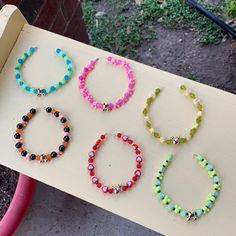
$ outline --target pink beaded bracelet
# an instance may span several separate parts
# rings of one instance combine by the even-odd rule
[[[92,149],[88,154],[88,166],[87,168],[91,177],[91,180],[93,184],[97,186],[97,188],[101,189],[103,193],[108,193],[113,194],[113,193],[117,194],[121,192],[125,191],[133,187],[133,186],[139,178],[141,175],[141,171],[142,163],[143,159],[141,155],[141,152],[138,145],[131,139],[127,136],[120,133],[119,133],[115,135],[124,142],[131,146],[133,149],[135,153],[136,159],[136,169],[132,178],[132,179],[123,184],[119,184],[115,186],[110,187],[102,184],[98,177],[95,176],[95,168],[94,161],[96,157],[96,153],[97,151],[105,140],[106,136],[105,134],[101,135],[99,139],[96,142]]]
[[[85,67],[84,68],[82,72],[78,78],[78,86],[82,95],[90,104],[90,105],[96,109],[99,109],[103,111],[110,111],[118,108],[125,104],[133,94],[134,93],[135,81],[134,75],[132,70],[129,64],[124,60],[114,58],[110,56],[105,60],[113,65],[118,65],[123,67],[125,71],[128,78],[128,87],[126,91],[121,98],[117,99],[117,101],[113,103],[103,103],[97,102],[93,96],[90,93],[86,87],[85,82],[86,79],[89,73],[94,69],[98,59],[94,60],[91,60],[89,64]]]

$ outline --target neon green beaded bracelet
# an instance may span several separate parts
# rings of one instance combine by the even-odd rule
[[[156,88],[155,93],[154,93],[149,97],[147,99],[145,103],[145,106],[143,110],[143,113],[145,124],[150,133],[158,140],[163,144],[182,144],[187,142],[193,137],[202,121],[202,113],[203,107],[201,103],[199,98],[196,97],[195,93],[187,89],[186,85],[182,85],[181,84],[180,89],[184,94],[184,95],[188,97],[192,100],[194,107],[196,107],[197,111],[197,116],[195,122],[195,123],[188,133],[183,136],[173,137],[167,138],[160,136],[159,132],[156,131],[153,127],[150,116],[149,115],[149,108],[152,103],[157,96],[158,96],[160,92],[160,88]]]
[[[153,188],[158,197],[162,202],[162,203],[166,205],[169,210],[172,211],[181,216],[189,221],[194,221],[201,217],[203,215],[209,212],[213,206],[215,201],[219,194],[221,187],[220,179],[213,167],[202,155],[194,155],[194,156],[199,163],[207,172],[210,177],[213,181],[213,190],[208,196],[202,208],[200,208],[193,210],[186,210],[179,206],[174,203],[172,203],[168,195],[163,192],[162,189],[162,179],[163,181],[165,171],[169,165],[171,161],[173,156],[172,155],[168,155],[164,162],[162,164],[159,170],[156,175],[156,178],[155,183]]]

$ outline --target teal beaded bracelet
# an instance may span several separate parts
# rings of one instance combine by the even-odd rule
[[[65,74],[63,79],[58,82],[54,85],[44,88],[37,88],[30,86],[26,83],[22,77],[21,73],[21,69],[25,61],[32,55],[33,55],[36,50],[36,48],[32,47],[27,51],[25,51],[23,55],[18,59],[15,68],[15,77],[18,84],[21,87],[26,91],[33,94],[38,95],[36,96],[46,95],[55,91],[59,88],[61,87],[71,78],[72,74],[72,62],[65,52],[58,48],[56,50],[56,54],[60,56],[64,61],[66,63],[67,69],[66,74]]]
[[[164,177],[164,173],[171,161],[173,156],[172,155],[168,155],[164,162],[162,164],[156,176],[156,180],[153,188],[158,197],[162,202],[162,203],[166,205],[169,210],[174,212],[187,219],[187,221],[194,221],[201,217],[203,215],[209,212],[213,206],[214,203],[219,194],[221,187],[220,179],[212,165],[201,155],[194,155],[196,159],[199,163],[207,172],[213,181],[213,191],[209,194],[205,203],[203,207],[193,210],[186,210],[181,207],[180,206],[173,203],[171,201],[167,194],[164,193],[161,188],[162,181]]]

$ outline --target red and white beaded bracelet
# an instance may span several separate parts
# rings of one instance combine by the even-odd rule
[[[113,194],[113,193],[117,194],[121,192],[125,191],[133,187],[133,186],[139,178],[141,175],[141,171],[142,163],[143,159],[141,155],[141,152],[138,145],[131,139],[127,136],[120,133],[114,135],[124,142],[131,146],[134,150],[136,157],[136,169],[133,176],[131,180],[129,180],[125,183],[110,187],[110,186],[102,184],[99,179],[99,178],[95,176],[95,170],[94,159],[95,161],[97,151],[105,140],[106,136],[105,134],[101,135],[99,139],[96,142],[92,149],[88,154],[88,170],[91,177],[91,182],[97,186],[97,188],[101,189],[103,193],[108,193]]]
[[[90,105],[96,109],[99,109],[103,111],[110,111],[118,108],[128,102],[129,98],[133,95],[134,91],[135,84],[135,80],[133,72],[129,64],[124,60],[114,58],[110,56],[108,57],[107,58],[107,62],[113,65],[115,65],[122,66],[124,69],[128,78],[128,87],[126,91],[121,98],[117,99],[116,102],[112,103],[104,103],[97,102],[93,96],[90,93],[86,86],[85,82],[88,75],[95,67],[96,63],[97,63],[98,59],[94,60],[91,60],[89,64],[85,67],[84,68],[81,74],[79,75],[78,80],[78,86],[82,95],[90,104]]]

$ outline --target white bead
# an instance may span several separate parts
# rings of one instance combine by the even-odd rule
[[[151,96],[154,100],[156,98],[156,94],[154,93],[152,93]]]
[[[147,121],[149,121],[149,117],[145,116],[144,115],[144,120]]]
[[[153,134],[155,132],[153,128],[150,128],[149,131]]]
[[[200,99],[199,98],[195,98],[193,101],[194,104],[196,104],[200,102]]]
[[[166,142],[165,141],[166,139],[164,137],[160,137],[160,141],[162,144]]]
[[[188,141],[189,140],[191,139],[191,135],[190,134],[186,134],[185,137]]]
[[[197,114],[198,117],[202,116],[202,111],[198,111]]]
[[[198,122],[197,124],[196,122],[193,126],[193,128],[198,128],[199,126]]]
[[[191,90],[187,89],[186,90],[184,94],[185,96],[189,96],[191,92]]]

